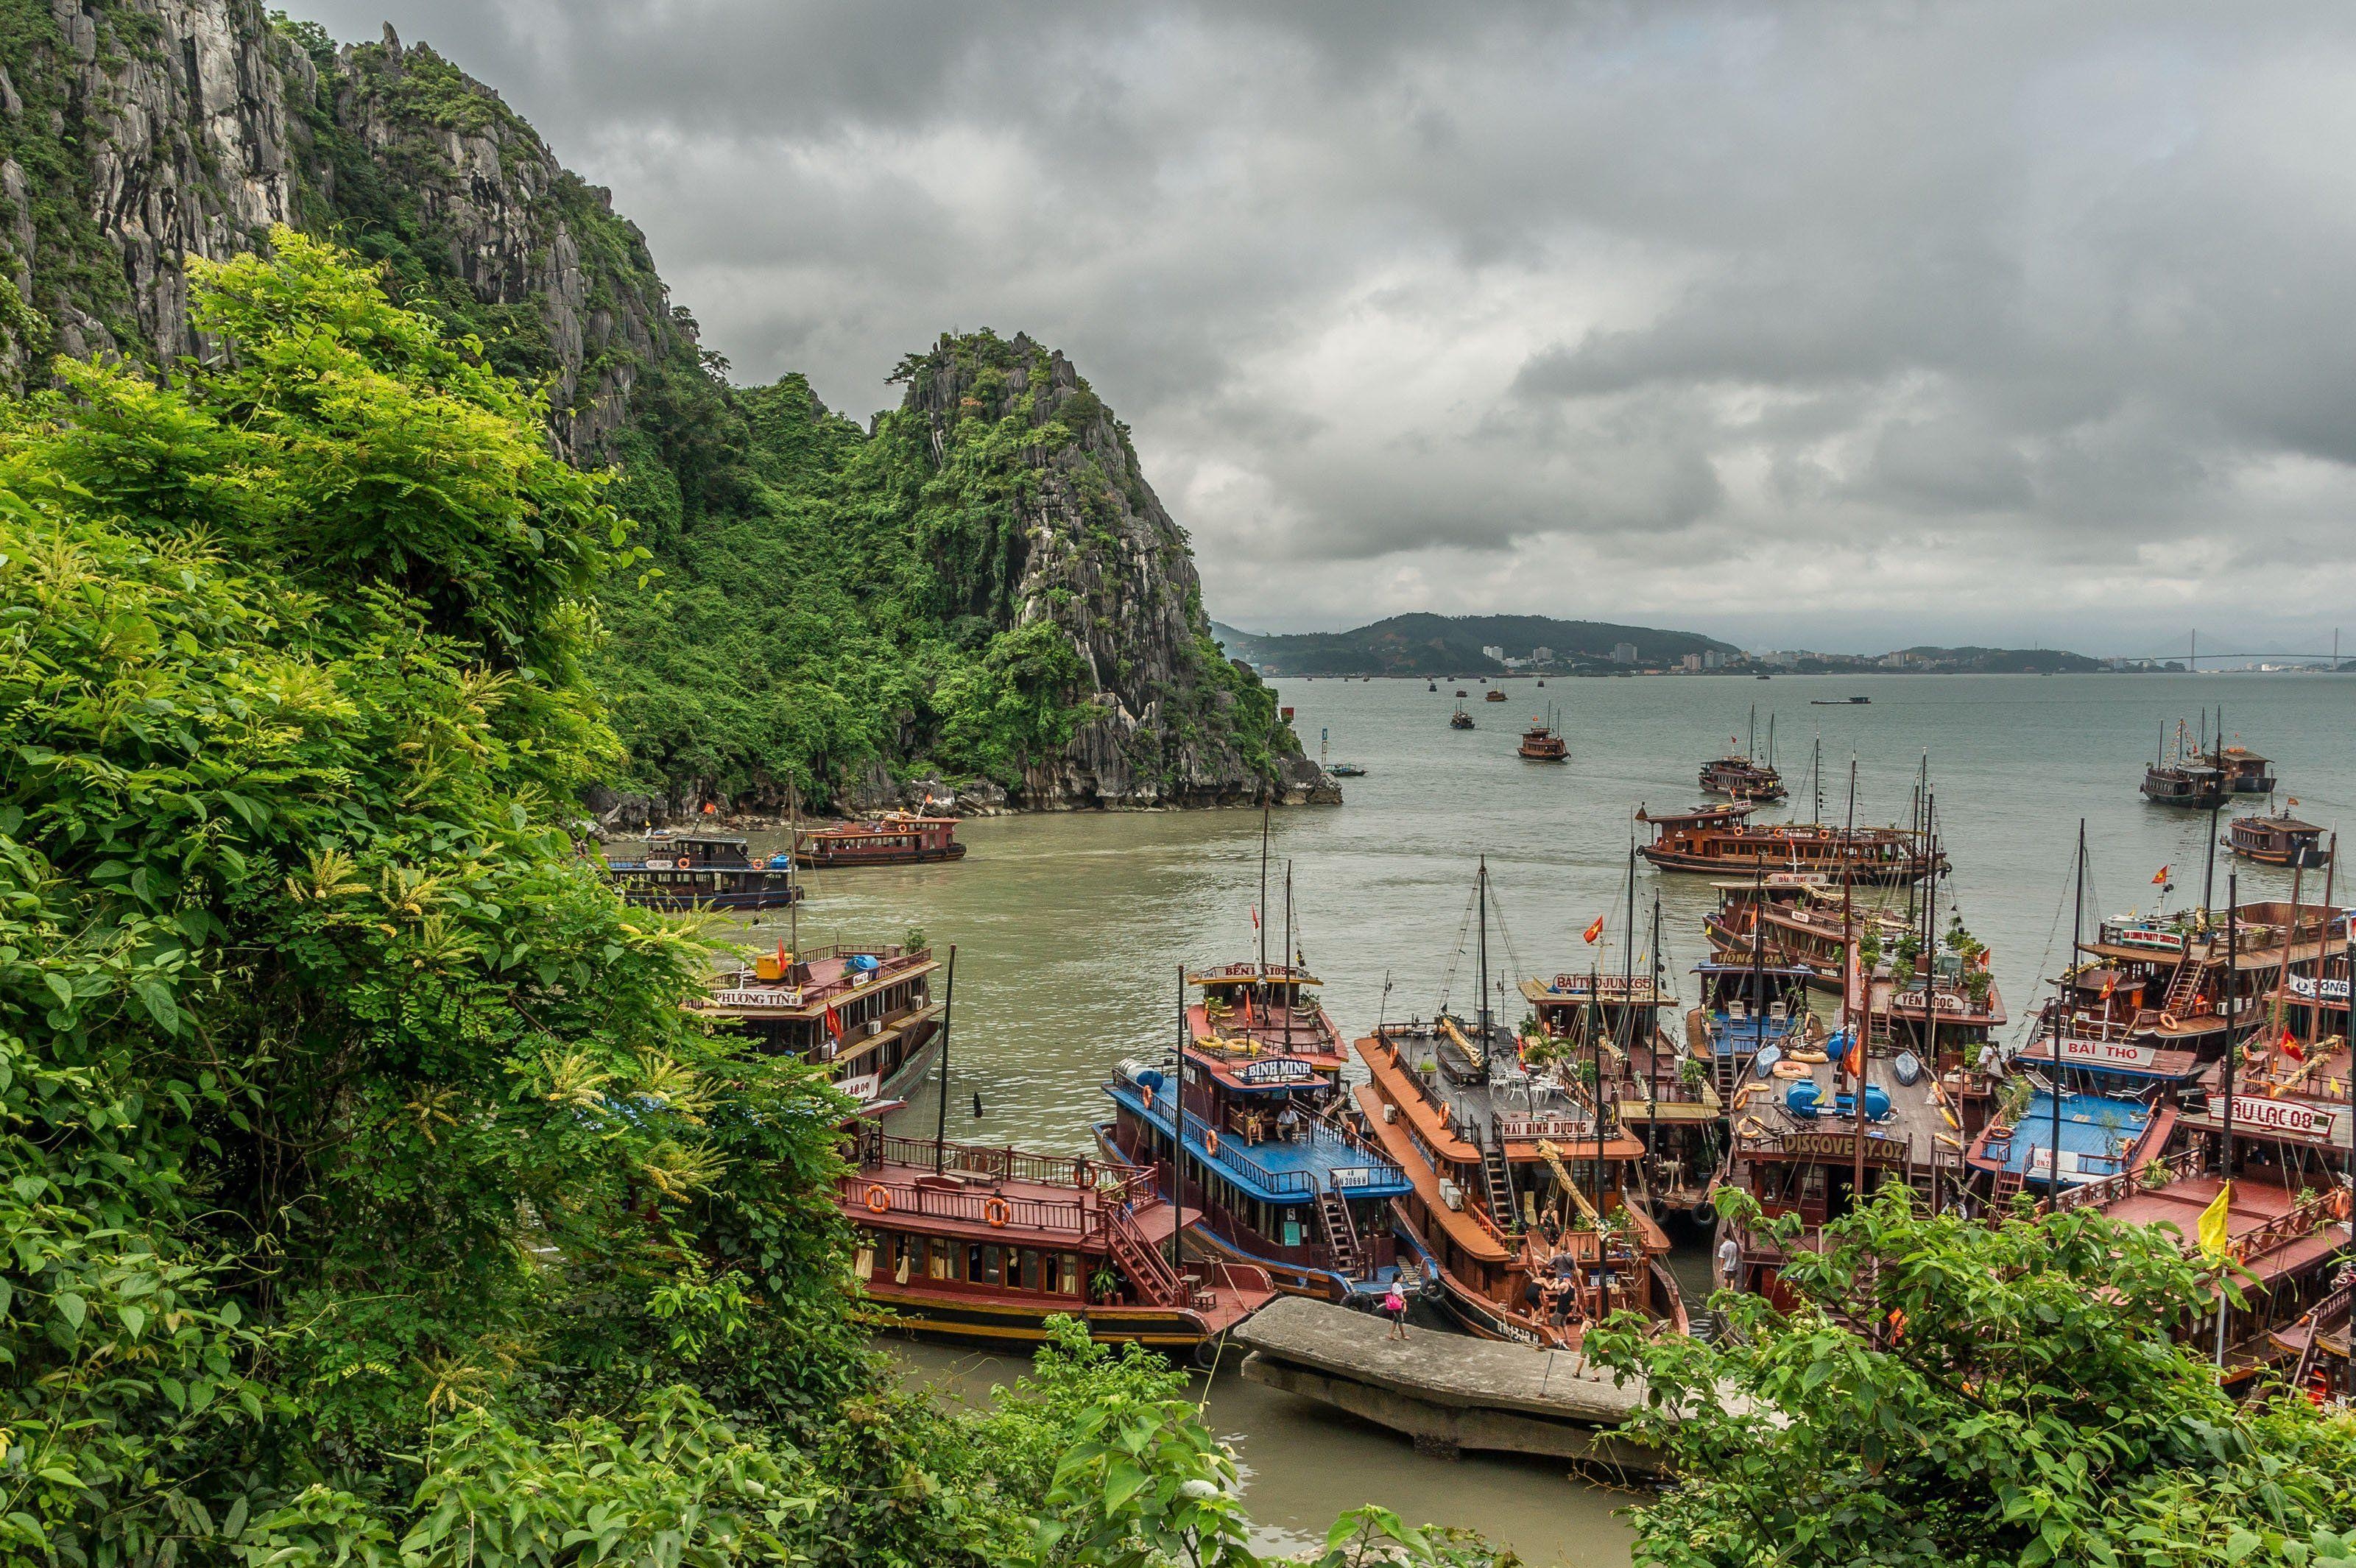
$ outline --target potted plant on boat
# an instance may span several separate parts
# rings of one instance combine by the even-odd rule
[[[1991,1136],[2008,1137],[2013,1128],[2030,1104],[2033,1093],[2031,1084],[2026,1075],[2015,1073],[2007,1077],[1998,1092],[1991,1132]]]

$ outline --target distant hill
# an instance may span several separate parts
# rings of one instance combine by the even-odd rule
[[[1902,651],[1908,656],[1944,672],[1968,673],[2084,673],[2100,671],[2105,667],[2101,660],[2062,649],[2009,649],[1968,645],[1956,647],[1915,646]]]
[[[1484,645],[1501,647],[1508,657],[1527,660],[1540,647],[1552,650],[1549,667],[1569,669],[1608,666],[1616,645],[1633,645],[1638,663],[1655,666],[1673,663],[1687,654],[1737,655],[1736,645],[1694,633],[1613,624],[1508,615],[1450,617],[1427,613],[1396,616],[1348,632],[1278,635],[1255,635],[1215,622],[1212,633],[1230,656],[1282,675],[1406,675],[1491,674],[1506,667],[1481,652]]]

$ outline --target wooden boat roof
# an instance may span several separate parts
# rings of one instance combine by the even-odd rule
[[[1747,801],[1721,805],[1708,804],[1697,806],[1681,813],[1651,814],[1646,806],[1641,805],[1635,815],[1635,820],[1660,827],[1698,826],[1722,823],[1729,824],[1739,823],[1758,809],[1755,804]]]
[[[2228,824],[2228,831],[2239,831],[2248,827],[2297,835],[2319,836],[2325,829],[2320,826],[2284,815],[2255,815],[2232,818]]]

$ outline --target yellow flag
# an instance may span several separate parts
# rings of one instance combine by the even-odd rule
[[[2231,1182],[2222,1184],[2219,1193],[2201,1216],[2198,1226],[2199,1245],[2205,1255],[2214,1258],[2223,1257],[2228,1252]]]

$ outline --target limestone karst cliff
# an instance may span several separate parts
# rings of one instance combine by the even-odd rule
[[[797,376],[767,388],[732,387],[667,293],[641,233],[555,156],[498,95],[429,48],[396,37],[340,47],[314,27],[270,17],[258,0],[0,0],[0,376],[18,388],[39,381],[47,354],[122,354],[158,363],[216,350],[190,325],[184,259],[255,251],[279,222],[330,236],[379,263],[397,297],[480,339],[492,364],[549,389],[552,443],[571,460],[616,469],[616,494],[666,573],[653,587],[616,584],[605,676],[631,770],[615,784],[659,815],[715,799],[769,805],[795,784],[812,802],[861,805],[953,796],[966,808],[1179,805],[1321,796],[1326,786],[1256,677],[1213,645],[1186,539],[1145,484],[1126,432],[1066,362],[1023,337],[946,339],[902,366],[905,401],[864,430],[824,409]]]

